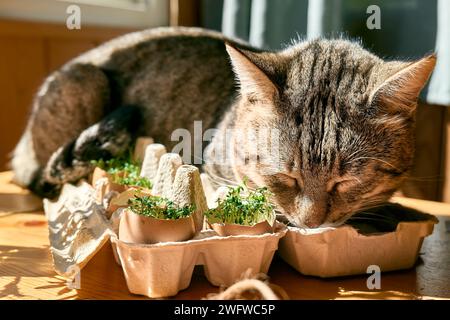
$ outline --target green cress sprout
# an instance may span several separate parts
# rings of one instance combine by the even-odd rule
[[[127,155],[121,156],[107,160],[103,160],[103,159],[91,161],[91,164],[100,168],[107,172],[111,177],[113,182],[121,185],[142,187],[150,189],[152,187],[152,183],[149,179],[144,177],[140,177],[140,164],[137,162],[132,160],[131,153]]]
[[[232,188],[230,187],[228,192],[224,199],[218,199],[216,208],[208,210],[205,214],[210,222],[211,223],[237,224],[242,225],[251,226],[264,221],[268,221],[272,225],[275,220],[274,206],[270,203],[269,198],[271,194],[266,187],[257,188],[256,190],[250,191],[247,186],[245,179],[242,185]]]
[[[171,201],[165,198],[157,196],[136,196],[133,198],[128,200],[128,206],[134,213],[148,217],[151,217],[159,219],[173,219],[173,220],[187,217],[191,215],[195,209],[195,205],[180,207],[178,206]]]

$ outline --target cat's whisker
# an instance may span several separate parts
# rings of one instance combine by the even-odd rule
[[[362,211],[357,213],[371,216],[381,217],[385,218],[386,216],[382,214],[372,212],[368,211]]]
[[[347,157],[350,159],[353,158],[355,156],[359,153],[361,153],[364,151],[362,150],[357,150],[355,151]]]
[[[363,212],[363,211],[377,208],[385,206],[387,203],[386,198],[384,197],[379,197],[375,196],[372,198],[367,200],[363,203],[359,205],[360,206],[356,208],[356,212]]]
[[[212,170],[207,166],[204,167],[204,172],[210,177],[212,181],[218,185],[223,186],[229,187],[230,186],[237,186],[240,184],[235,181],[227,179],[223,177],[219,176],[212,172]]]
[[[443,179],[443,177],[441,176],[432,176],[428,177],[406,177],[405,180],[411,181],[428,182],[433,182],[442,181]]]
[[[357,177],[353,177],[354,180],[362,187],[364,187],[364,183]]]
[[[210,176],[212,181],[217,185],[221,187],[229,187],[238,186],[234,184],[231,184],[228,180],[224,179],[222,181],[220,177],[212,177]]]
[[[369,157],[365,156],[367,157],[358,157],[347,162],[347,164],[349,164],[356,161],[363,159],[368,159],[378,161],[383,163],[391,167],[396,170],[401,171],[396,167],[387,161],[377,158],[373,157]]]
[[[369,217],[363,217],[354,216],[350,217],[347,221],[359,220],[363,220],[378,221],[383,221],[382,219],[378,219]]]
[[[374,217],[358,216],[355,216],[350,218],[351,219],[356,219],[363,220],[361,219],[376,221],[380,222],[393,223],[397,223],[400,221],[396,219],[394,219],[391,217]]]

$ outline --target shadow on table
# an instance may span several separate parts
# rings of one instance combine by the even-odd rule
[[[0,297],[6,297],[10,296],[16,298],[30,298],[26,295],[20,290],[20,283],[23,277],[47,277],[55,274],[54,273],[51,265],[51,261],[48,246],[38,247],[3,246],[2,246],[0,246],[0,275],[4,281],[6,277],[10,277],[13,279],[0,287]]]
[[[35,289],[49,290],[54,289],[61,289],[55,293],[59,296],[64,296],[58,299],[62,300],[66,300],[73,299],[78,297],[77,292],[72,289],[68,287],[67,280],[63,278],[55,278],[54,280],[48,281],[48,284],[46,285],[35,287]],[[70,293],[74,293],[71,295],[66,295]]]
[[[17,276],[13,278],[13,280],[0,287],[0,299],[10,296],[16,298],[14,299],[19,299],[25,297],[27,297],[26,296],[20,293],[18,287],[18,285],[21,279],[21,277]]]
[[[41,211],[43,207],[42,199],[32,194],[22,194],[4,193],[0,193],[0,212],[14,213],[21,212],[30,212]]]
[[[52,267],[50,254],[49,250],[49,246],[35,247],[7,246],[0,246],[0,276],[19,276],[28,277],[49,276],[49,274],[54,274]],[[21,242],[19,238],[17,242]]]
[[[76,299],[87,300],[91,299],[100,300],[109,300],[122,299],[126,300],[133,299],[146,299],[142,296],[136,296],[129,293],[123,273],[122,269],[115,261],[113,256],[112,247],[108,241],[94,256],[81,271],[80,276],[80,288],[76,290]]]
[[[417,274],[415,269],[401,271],[385,272],[381,275],[381,290],[370,290],[367,286],[367,280],[370,275],[364,275],[330,278],[321,279],[323,278],[302,275],[286,263],[277,255],[273,260],[269,273],[271,282],[284,288],[291,299],[375,299],[417,299],[419,296],[416,284]]]
[[[0,275],[3,280],[7,277],[11,277],[13,279],[0,287],[0,298],[8,297],[12,297],[16,299],[25,299],[36,298],[34,294],[29,295],[21,289],[21,282],[23,278],[33,277],[48,278],[50,280],[43,280],[43,284],[33,287],[28,285],[26,290],[48,290],[61,288],[55,292],[55,299],[62,295],[61,299],[70,299],[77,295],[68,295],[72,290],[67,287],[66,279],[55,275],[51,260],[50,254],[48,246],[38,247],[1,246],[0,247]]]

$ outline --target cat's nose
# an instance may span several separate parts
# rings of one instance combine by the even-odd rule
[[[319,203],[315,203],[308,209],[310,210],[305,211],[303,222],[308,228],[317,228],[321,226],[325,221],[327,216],[327,208]]]
[[[304,196],[298,209],[299,209],[302,224],[307,226],[309,228],[317,228],[325,222],[327,215],[327,211],[326,198],[313,199],[312,201],[310,197]]]
[[[309,228],[317,228],[321,226],[324,222],[325,218],[325,216],[321,216],[318,215],[314,216],[313,216],[308,219],[305,220],[305,225]]]

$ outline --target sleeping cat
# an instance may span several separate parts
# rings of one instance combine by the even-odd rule
[[[233,183],[248,176],[250,186],[267,186],[280,210],[299,226],[315,227],[343,222],[356,211],[378,205],[388,199],[405,178],[413,160],[413,132],[418,95],[428,79],[435,65],[435,56],[431,55],[414,62],[384,61],[352,42],[343,40],[317,40],[297,43],[279,52],[260,51],[240,41],[227,39],[219,33],[193,28],[161,28],[129,34],[111,41],[76,58],[48,77],[37,94],[27,127],[13,154],[12,164],[16,182],[43,196],[55,196],[63,183],[77,181],[92,171],[90,160],[117,156],[127,150],[137,136],[150,136],[171,148],[178,142],[171,139],[172,132],[180,127],[193,131],[194,121],[202,120],[203,129],[219,128],[205,152],[205,170],[219,183]],[[217,151],[225,146],[227,129],[244,130],[250,128],[256,132],[269,128],[277,132],[278,152],[255,150],[252,141],[231,145],[243,160],[217,164],[213,160]]]

